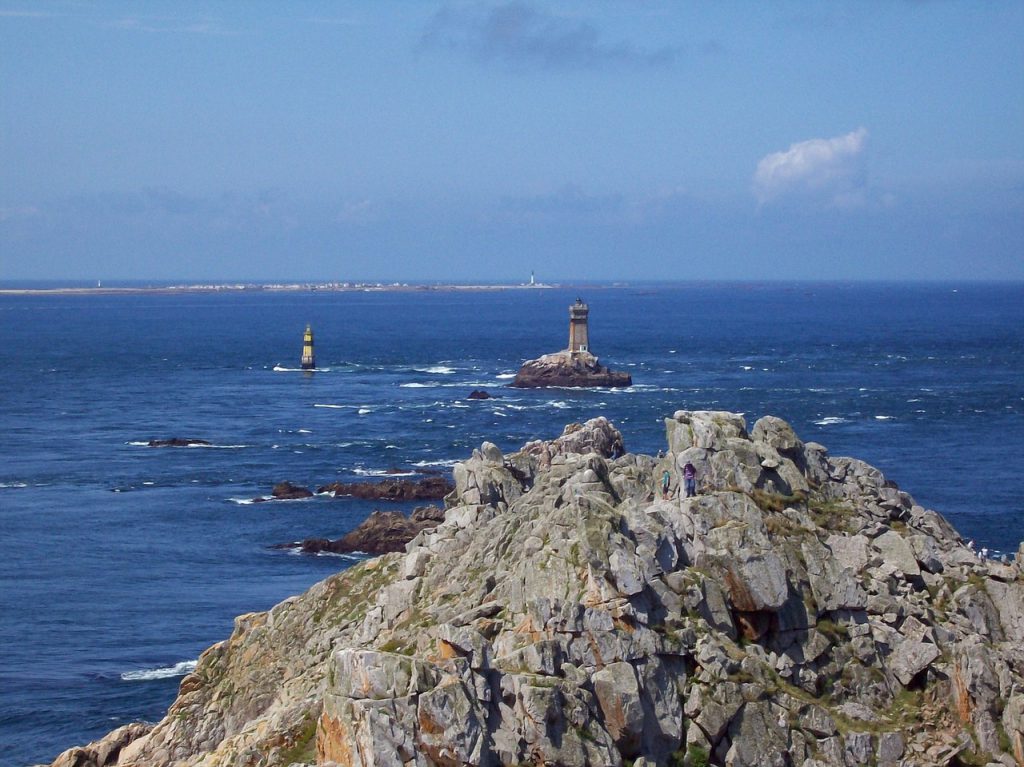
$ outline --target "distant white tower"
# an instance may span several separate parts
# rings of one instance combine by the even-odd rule
[[[533,269],[532,271],[531,269],[530,286],[535,286],[535,277]]]

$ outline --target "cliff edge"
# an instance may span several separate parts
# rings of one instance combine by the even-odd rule
[[[99,742],[61,754],[55,767],[337,764],[342,765],[702,765],[1024,765],[1024,545],[1010,564],[980,559],[938,513],[923,508],[871,466],[800,440],[783,420],[765,416],[751,427],[732,413],[680,411],[666,421],[668,451],[662,459],[623,453],[621,434],[603,418],[569,426],[561,437],[506,455],[488,442],[455,469],[444,522],[410,542],[405,551],[363,562],[264,612],[238,617],[232,637],[206,650],[162,722],[120,728]],[[661,498],[661,472],[669,470],[673,485],[687,460],[698,468],[699,496]]]

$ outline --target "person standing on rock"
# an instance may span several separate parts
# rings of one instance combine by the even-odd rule
[[[687,498],[696,496],[696,469],[692,463],[688,461],[683,468],[683,473],[685,488],[685,492]]]
[[[666,469],[663,471],[661,487],[663,499],[668,499],[670,495],[671,476],[670,471]]]

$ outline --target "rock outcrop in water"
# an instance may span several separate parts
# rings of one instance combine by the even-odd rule
[[[509,386],[521,388],[558,387],[626,387],[632,385],[631,374],[612,370],[600,364],[597,357],[587,351],[559,351],[524,363]]]
[[[348,553],[359,552],[375,555],[403,551],[407,543],[423,530],[435,527],[444,520],[444,510],[433,506],[423,506],[414,510],[411,516],[406,516],[400,512],[376,510],[355,529],[338,539],[313,538],[294,543],[280,544],[272,548],[300,550],[304,553]]]
[[[453,488],[450,482],[445,476],[428,476],[417,480],[390,477],[382,480],[347,483],[334,482],[317,488],[317,493],[330,493],[336,497],[349,496],[369,500],[407,501],[412,500],[441,500]]]
[[[918,505],[876,469],[856,459],[831,457],[821,445],[803,442],[780,419],[764,417],[748,431],[743,418],[731,413],[681,411],[666,421],[668,451],[663,459],[631,454],[620,455],[621,435],[603,418],[507,455],[488,442],[455,469],[444,522],[412,540],[404,551],[361,563],[266,611],[237,617],[233,636],[205,651],[163,721],[63,754],[54,765],[359,765],[697,765],[913,765],[1024,764],[1024,545],[1010,564],[980,560],[941,516]],[[660,475],[689,461],[698,467],[703,493],[694,498],[660,499]]]

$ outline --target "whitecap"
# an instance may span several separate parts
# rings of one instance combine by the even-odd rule
[[[307,429],[300,429],[296,430],[296,433],[303,434],[311,434],[312,432],[311,430]]]
[[[197,660],[191,660],[189,661],[181,661],[169,667],[162,667],[124,672],[119,677],[124,681],[147,681],[174,677],[183,676],[194,671],[197,665]]]
[[[351,471],[355,474],[362,476],[383,477],[387,476],[400,477],[407,477],[416,476],[416,472],[395,472],[384,469],[368,469],[360,467],[356,467]]]
[[[455,459],[449,460],[423,460],[413,463],[412,466],[423,467],[439,466],[446,467],[454,467],[459,461]]]
[[[893,420],[894,418],[893,416],[885,415],[876,415],[874,416],[875,420],[883,420],[881,421],[889,420]]]
[[[401,388],[433,388],[437,386],[437,384],[431,383],[409,382],[411,383],[403,383],[398,386]]]
[[[816,426],[817,425],[822,426],[834,425],[843,423],[847,422],[847,419],[840,417],[829,416],[814,422]]]
[[[420,372],[432,374],[439,374],[448,375],[457,372],[454,368],[442,365],[437,365],[424,368],[414,368],[415,372]]]
[[[22,482],[0,482],[0,488],[23,488],[27,487],[27,484]]]
[[[742,370],[749,371],[754,370],[754,366],[745,365],[741,365],[743,366],[740,366]]]
[[[319,551],[314,555],[318,557],[330,557],[339,558],[351,561],[363,561],[369,556],[361,553],[342,553],[326,551]],[[299,549],[294,549],[289,553],[304,553]]]
[[[319,367],[310,369],[296,368],[292,368],[279,365],[276,365],[271,369],[275,372],[330,372],[330,368],[319,368]]]
[[[513,379],[516,374],[514,373],[502,373],[495,376],[498,379]]]
[[[544,404],[557,409],[567,409],[571,407],[571,405],[564,401],[555,400],[551,400]]]
[[[256,500],[252,498],[228,498],[229,501],[238,505],[250,505],[255,504]]]
[[[336,409],[345,409],[355,407],[350,405],[333,404],[325,403],[316,403],[312,406],[317,408]]]
[[[365,415],[370,413],[373,412],[371,408],[362,407],[358,409],[357,414],[361,415]]]
[[[131,441],[124,443],[130,446],[141,446],[148,447],[149,445],[148,441]]]

